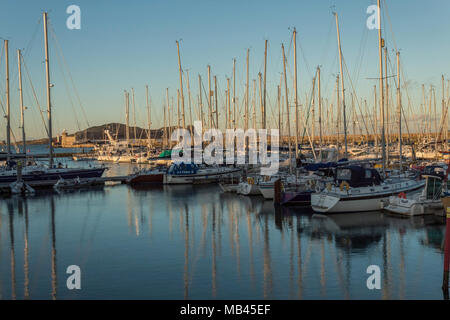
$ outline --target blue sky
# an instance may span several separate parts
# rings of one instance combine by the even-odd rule
[[[303,105],[306,94],[310,92],[313,73],[317,65],[322,65],[323,96],[332,99],[335,77],[338,72],[336,33],[334,18],[331,13],[333,5],[339,15],[343,53],[357,96],[372,102],[372,87],[377,81],[368,79],[378,76],[377,31],[366,29],[367,9],[375,0],[263,1],[162,1],[46,0],[40,1],[2,0],[0,14],[0,38],[10,40],[11,90],[14,132],[18,134],[18,121],[19,117],[16,48],[26,49],[24,55],[41,107],[45,107],[42,22],[42,12],[47,10],[58,42],[61,47],[91,126],[111,122],[125,122],[123,89],[135,88],[138,125],[146,126],[145,85],[149,84],[155,128],[161,126],[162,110],[166,86],[176,100],[176,91],[179,85],[176,40],[181,39],[182,68],[189,71],[194,102],[198,91],[198,73],[202,75],[206,87],[207,65],[211,65],[213,75],[217,75],[221,100],[226,88],[226,78],[232,75],[232,59],[237,58],[237,90],[240,100],[244,96],[246,48],[250,48],[250,79],[257,79],[258,72],[263,72],[264,40],[269,40],[267,81],[269,108],[274,108],[276,99],[275,90],[279,83],[282,70],[281,43],[285,44],[289,67],[288,79],[292,84],[293,58],[291,39],[292,26],[298,29],[298,55],[299,91]],[[422,1],[416,0],[406,1],[392,0],[387,2],[389,18],[385,17],[383,26],[388,49],[393,50],[394,42],[400,50],[409,93],[414,104],[421,103],[421,84],[434,85],[439,107],[441,98],[440,75],[449,76],[449,58],[450,2],[443,0]],[[72,106],[66,91],[54,39],[50,35],[52,66],[53,98],[56,134],[66,127],[71,132],[78,130]],[[24,84],[28,136],[36,138],[45,135],[29,83]],[[66,7],[76,3],[81,9],[81,30],[66,29]],[[69,90],[80,127],[86,126],[74,92]],[[0,72],[1,102],[5,103],[4,58],[2,53]],[[4,139],[5,133],[1,130],[0,139]],[[392,51],[390,59],[395,59]]]

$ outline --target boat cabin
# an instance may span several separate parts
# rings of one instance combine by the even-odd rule
[[[347,182],[350,187],[363,187],[375,185],[381,185],[382,179],[380,175],[376,169],[360,167],[355,165],[353,166],[339,167],[336,169],[335,180],[339,184],[343,182]]]
[[[186,163],[183,162],[179,163],[173,163],[169,168],[167,172],[168,174],[175,175],[195,174],[196,174],[199,168],[197,164],[193,163]]]
[[[422,175],[424,176],[422,177],[426,179],[425,188],[424,193],[425,191],[425,196],[427,200],[436,200],[440,199],[442,192],[443,186],[442,182],[443,182],[442,176],[434,174],[430,174],[428,175]]]

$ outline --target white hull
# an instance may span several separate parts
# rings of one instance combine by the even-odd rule
[[[238,191],[239,184],[231,184],[219,183],[219,185],[222,191],[225,192],[229,192],[234,193]]]
[[[403,192],[410,192],[418,190],[424,186],[424,181],[404,181],[397,184],[384,185],[358,188],[350,188],[348,191],[342,190],[338,187],[334,187],[329,191],[325,190],[319,193],[313,193],[311,196],[311,205],[313,210],[317,212],[326,213],[353,212],[375,211],[380,209],[380,202],[388,202],[390,196]]]
[[[381,208],[390,212],[403,215],[414,216],[433,214],[437,210],[442,210],[443,206],[440,199],[436,200],[425,200],[405,199],[393,196],[391,196],[387,205],[381,205]]]
[[[259,190],[261,194],[262,194],[265,199],[273,199],[274,197],[274,186],[272,185],[270,186],[259,186]]]
[[[242,182],[244,183],[240,183],[238,189],[238,194],[249,196],[252,195],[261,195],[261,193],[258,186],[254,184],[250,184],[247,182]]]

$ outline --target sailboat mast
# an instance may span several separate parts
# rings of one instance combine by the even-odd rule
[[[193,130],[192,111],[191,98],[191,94],[189,78],[189,70],[187,70],[186,78],[187,80],[188,98],[189,117],[190,127],[190,132],[192,138],[193,136]]]
[[[401,100],[401,91],[400,84],[401,86],[400,77],[400,52],[397,51],[397,93],[398,113],[398,117],[399,125],[398,123],[399,129],[399,157],[400,173],[402,170],[402,124],[401,115],[402,111]]]
[[[233,129],[236,129],[236,72],[235,74],[236,66],[236,59],[233,59]]]
[[[298,96],[297,75],[297,60],[296,39],[296,29],[295,27],[293,31],[294,49],[294,80],[295,102],[295,157],[299,156],[298,155],[298,136],[299,132],[298,125]],[[287,88],[286,91],[286,100],[288,100],[287,95]],[[283,45],[283,49],[284,51],[284,47]],[[284,58],[284,53],[283,56]],[[287,106],[288,108],[288,103]],[[290,139],[290,134],[289,137]]]
[[[263,96],[262,89],[262,76],[261,72],[258,73],[259,85],[259,94],[261,117],[261,128],[263,125],[264,112],[263,107],[264,109],[263,103],[263,99],[262,94]]]
[[[147,108],[148,126],[148,147],[150,150],[151,144],[151,114],[149,98],[149,89],[147,84],[146,87],[146,102]]]
[[[385,66],[384,64],[385,72],[384,76],[385,84],[385,88],[386,92],[385,97],[385,104],[386,124],[386,137],[385,135],[386,143],[386,161],[388,165],[389,163],[389,152],[390,140],[389,119],[390,119],[389,112],[389,92],[388,77],[387,64],[387,60],[388,54],[387,47],[384,47],[384,54]]]
[[[132,94],[133,112],[133,121],[134,127],[133,131],[134,135],[134,142],[136,142],[137,136],[136,126],[137,126],[136,120],[136,116],[135,99],[134,88],[132,88]]]
[[[52,127],[51,104],[51,96],[50,87],[51,89],[50,81],[49,58],[48,40],[47,17],[47,12],[43,12],[44,32],[45,57],[46,81],[47,106],[48,125],[49,153],[49,167],[53,167],[53,154],[52,133]]]
[[[285,97],[286,103],[287,117],[288,137],[289,160],[289,168],[291,174],[292,172],[292,166],[291,141],[291,137],[290,120],[290,116],[288,98],[287,76],[286,73],[286,60],[284,46],[282,43],[282,49],[283,63],[284,73],[283,71],[285,86]]]
[[[19,49],[17,50],[18,64],[18,70],[19,90],[20,111],[21,113],[21,121],[20,126],[22,130],[22,136],[23,152],[25,155],[25,159],[26,157],[26,138],[25,134],[24,117],[23,93],[22,88],[22,83],[21,62],[21,50]]]
[[[383,70],[382,53],[382,49],[384,46],[384,41],[381,35],[381,7],[380,0],[377,0],[378,10],[378,25],[379,59],[379,71],[380,75],[379,79],[379,83],[380,99],[379,99],[381,114],[380,116],[381,120],[381,135],[382,157],[382,162],[383,172],[385,172],[386,164],[386,155],[385,134],[384,111],[384,101]]]
[[[374,85],[374,125],[374,145],[377,151],[377,155],[378,153],[378,124],[377,105],[377,98],[376,85]]]
[[[181,109],[182,115],[182,121],[183,129],[185,129],[186,128],[185,123],[185,110],[184,97],[183,90],[182,71],[180,54],[179,43],[180,42],[176,41],[177,47],[178,56],[178,60],[180,79],[180,91],[181,105],[182,111]]]
[[[217,78],[218,77],[214,76],[214,85],[215,91],[214,89],[215,99],[215,115],[216,121],[215,125],[216,129],[219,129],[219,124],[218,113],[219,115],[218,108],[218,101],[217,84]]]
[[[231,79],[227,78],[227,115],[227,124],[226,128],[229,129],[231,128],[231,121],[232,117],[231,112],[231,102],[230,104],[231,98],[230,80]]]
[[[202,89],[201,80],[201,76],[199,73],[198,77],[199,85],[199,101],[200,115],[202,127],[202,131],[204,127],[204,116],[203,112],[202,97]],[[203,136],[203,132],[200,132],[201,136]]]
[[[265,40],[265,45],[264,64],[264,83],[263,102],[263,111],[262,116],[263,114],[262,128],[265,129],[266,129],[266,88],[266,84],[267,66],[267,50],[268,40]]]
[[[167,104],[168,120],[168,125],[166,137],[166,146],[169,147],[169,136],[171,132],[171,111],[169,97],[169,90],[170,89],[166,88],[166,100]]]
[[[212,126],[212,111],[211,88],[211,74],[210,69],[211,71],[210,65],[207,66],[208,72],[208,99],[209,117],[209,127],[211,130]]]
[[[244,130],[247,131],[248,127],[249,104],[249,49],[247,49],[247,53],[246,64],[247,65],[246,70],[246,100],[245,119],[245,126]]]
[[[347,133],[346,114],[345,95],[344,82],[343,65],[342,56],[342,52],[340,38],[340,33],[339,28],[338,17],[337,13],[334,13],[336,22],[337,31],[338,45],[339,59],[340,69],[341,87],[342,95],[341,100],[342,98],[343,116],[344,135],[345,151],[345,158],[349,157],[348,156],[347,139]]]
[[[445,96],[444,81],[444,77],[443,74],[441,78],[442,84],[442,110],[441,114],[442,122],[442,127],[444,131],[444,137],[445,141],[444,146],[447,144],[447,140],[446,139],[447,135],[446,128],[446,123],[445,119],[446,119],[445,113],[446,115],[445,108]],[[447,149],[443,149],[446,151],[447,151]]]
[[[124,89],[125,99],[125,108],[126,126],[126,130],[125,135],[126,133],[126,138],[127,144],[129,141],[129,95],[127,91],[125,90]]]
[[[320,154],[320,158],[321,160],[322,148],[322,107],[321,88],[321,81],[320,72],[320,68],[318,65],[317,69],[318,85],[318,108],[319,116],[318,114],[319,130],[319,140]]]
[[[5,65],[6,87],[6,112],[7,124],[6,128],[7,142],[7,161],[9,162],[11,154],[11,146],[10,135],[11,131],[10,126],[10,98],[9,77],[9,42],[8,40],[4,40],[5,60]]]

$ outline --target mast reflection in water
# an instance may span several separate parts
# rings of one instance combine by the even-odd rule
[[[388,216],[380,212],[369,213],[339,214],[328,216],[315,215],[306,209],[280,208],[275,209],[272,203],[259,197],[245,197],[232,194],[222,194],[217,186],[173,186],[132,189],[125,185],[57,194],[41,194],[26,198],[19,197],[5,198],[0,202],[0,299],[259,299],[441,299],[443,225],[439,218],[432,216],[410,219],[404,219]],[[382,274],[382,290],[367,290],[367,267],[374,264],[380,266]],[[69,290],[66,286],[68,265],[78,265],[81,269],[81,290]]]

